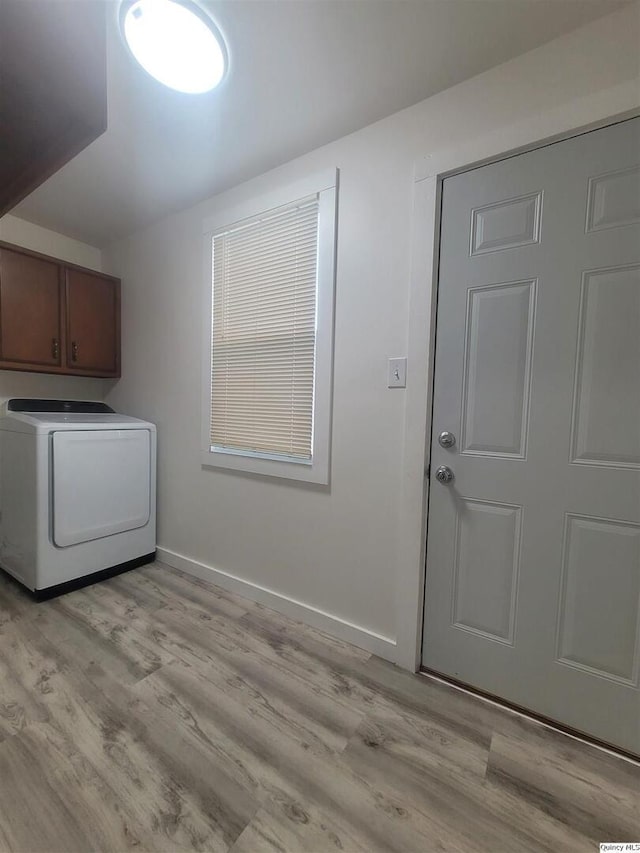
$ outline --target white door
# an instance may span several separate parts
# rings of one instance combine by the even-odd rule
[[[637,754],[640,748],[640,119],[634,119],[444,180],[437,327],[423,656],[423,666]],[[456,436],[453,447],[442,447],[437,438],[443,430]],[[455,479],[446,484],[435,477],[441,465],[451,470]]]
[[[52,458],[53,542],[60,547],[66,547],[146,526],[150,517],[150,484],[151,480],[150,433],[147,429],[113,430],[56,431],[52,437]]]

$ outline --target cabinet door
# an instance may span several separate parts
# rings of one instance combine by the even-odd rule
[[[1,361],[27,365],[39,365],[53,367],[61,365],[61,300],[60,267],[55,263],[2,248],[0,252],[0,354]]]
[[[68,268],[66,276],[67,318],[67,367],[70,371],[91,372],[109,375],[119,375],[119,289],[118,282],[112,279]]]

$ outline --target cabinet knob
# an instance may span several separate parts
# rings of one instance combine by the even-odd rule
[[[72,341],[72,361],[76,362],[78,359],[78,345],[76,341]]]
[[[59,358],[59,340],[56,338],[52,338],[52,348],[51,350],[52,354],[52,358],[57,361]]]

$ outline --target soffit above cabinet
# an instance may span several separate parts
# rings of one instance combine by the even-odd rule
[[[106,15],[103,1],[83,2],[71,0],[1,0],[0,12],[0,215],[8,211],[107,129],[106,50]]]

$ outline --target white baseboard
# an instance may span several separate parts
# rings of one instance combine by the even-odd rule
[[[157,560],[181,571],[219,586],[224,589],[266,606],[287,616],[305,623],[315,628],[388,660],[395,661],[396,649],[395,640],[378,634],[366,628],[354,624],[290,597],[261,586],[162,547],[158,546],[156,552]]]

